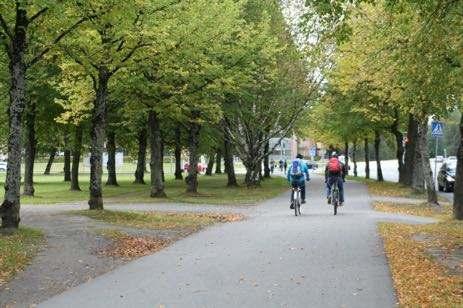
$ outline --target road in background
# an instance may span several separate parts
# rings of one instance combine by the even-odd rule
[[[397,160],[389,160],[385,161],[381,161],[381,165],[384,179],[387,181],[398,182],[398,164]],[[375,161],[370,161],[370,177],[373,179],[377,179],[377,167]],[[365,177],[365,162],[358,162],[358,176]],[[453,203],[453,193],[438,192],[442,196],[443,196]],[[434,159],[431,159],[430,161],[433,172],[434,172]],[[442,165],[442,163],[437,163],[437,172]],[[353,164],[351,164],[351,168],[350,173],[352,176],[353,172]]]

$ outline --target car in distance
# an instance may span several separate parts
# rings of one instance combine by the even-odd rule
[[[0,161],[0,171],[6,171],[7,169],[7,162],[3,161]]]
[[[449,162],[455,161],[456,162],[457,161],[457,157],[455,156],[450,156],[445,159]]]
[[[456,172],[456,161],[446,161],[442,166],[439,171],[437,179],[439,192],[440,191],[448,192],[453,191],[454,187]]]

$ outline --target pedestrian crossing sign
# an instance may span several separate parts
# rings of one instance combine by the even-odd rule
[[[433,137],[442,137],[443,135],[443,124],[442,122],[434,121],[433,123],[432,121],[431,132]]]

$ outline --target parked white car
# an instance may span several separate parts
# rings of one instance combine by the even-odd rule
[[[454,161],[457,161],[457,157],[455,156],[451,156],[447,157],[447,159],[448,162]]]
[[[7,162],[3,161],[0,161],[0,171],[6,171],[7,169]]]
[[[436,162],[440,163],[444,161],[444,157],[442,156],[438,156],[440,155],[436,156]]]

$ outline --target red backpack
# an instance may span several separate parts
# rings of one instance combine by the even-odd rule
[[[336,158],[334,157],[330,159],[328,163],[328,171],[331,173],[339,173],[342,171],[342,167],[340,161]]]

